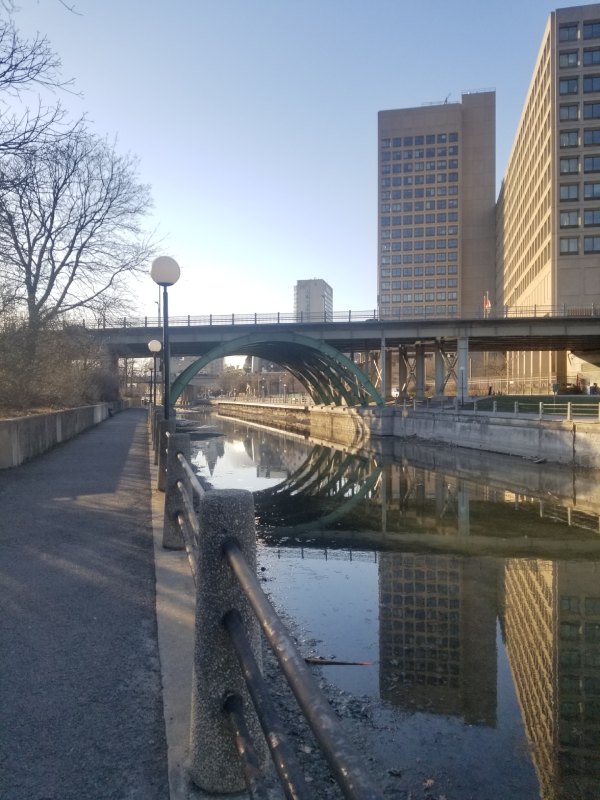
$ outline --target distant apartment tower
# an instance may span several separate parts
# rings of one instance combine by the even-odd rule
[[[600,3],[556,10],[549,16],[497,203],[497,295],[499,307],[543,314],[565,307],[571,310],[600,304]],[[567,379],[567,354],[521,354],[509,354],[509,373],[516,378],[526,376],[551,376],[561,384]]]
[[[495,302],[495,91],[462,94],[460,102],[450,102],[396,110],[380,111],[378,116],[379,188],[378,211],[378,303],[380,316],[412,319],[453,316],[480,316],[487,302]]]
[[[294,287],[294,312],[297,321],[306,321],[331,320],[333,316],[333,290],[323,279],[316,279],[299,280]]]

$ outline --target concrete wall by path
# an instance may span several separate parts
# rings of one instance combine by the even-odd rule
[[[54,446],[71,438],[106,419],[112,411],[120,411],[124,407],[121,402],[115,403],[104,403],[56,412],[21,417],[12,419],[0,420],[0,469],[14,467],[48,450]]]

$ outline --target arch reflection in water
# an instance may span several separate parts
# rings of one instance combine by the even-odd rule
[[[328,454],[308,442],[235,424],[229,430],[212,473],[218,482],[220,465],[225,466],[224,485],[230,485],[234,474],[227,453],[230,446],[254,480],[262,537],[272,545],[260,551],[273,599],[296,620],[318,653],[348,660],[372,660],[373,668],[331,667],[325,676],[369,707],[365,741],[386,769],[398,772],[394,792],[417,791],[432,774],[446,796],[545,798],[598,798],[600,794],[600,575],[596,477],[505,459],[409,445],[388,460],[372,454],[353,459],[341,450]]]

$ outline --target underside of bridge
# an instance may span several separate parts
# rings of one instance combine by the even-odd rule
[[[231,356],[254,356],[276,363],[289,372],[303,385],[315,403],[353,406],[374,403],[381,406],[385,401],[365,373],[350,359],[325,342],[291,332],[265,334],[251,333],[214,347],[183,371],[172,384],[170,401],[174,404],[190,380],[203,368],[215,359]]]

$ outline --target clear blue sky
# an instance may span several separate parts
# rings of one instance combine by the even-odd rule
[[[150,221],[166,239],[161,251],[179,260],[183,278],[169,293],[172,314],[292,311],[294,285],[298,279],[323,278],[333,287],[335,310],[373,308],[376,302],[377,146],[377,111],[459,98],[462,91],[493,88],[497,93],[497,181],[501,182],[548,14],[557,6],[541,0],[419,0],[81,0],[67,0],[79,13],[70,13],[56,0],[20,0],[15,20],[23,34],[44,33],[62,58],[64,77],[73,77],[83,97],[63,97],[76,115],[85,111],[96,133],[118,138],[120,149],[139,155],[141,179],[152,186],[155,217]],[[156,314],[156,292],[150,278],[135,289],[139,314]],[[563,1],[561,7],[581,4]]]

